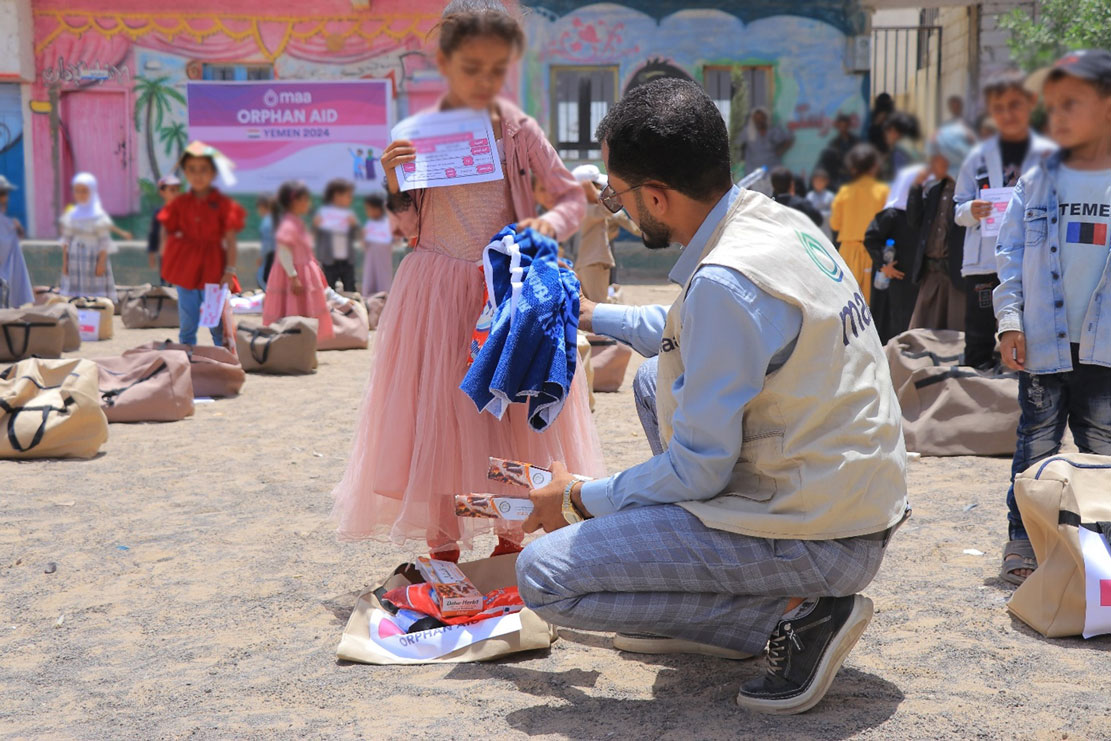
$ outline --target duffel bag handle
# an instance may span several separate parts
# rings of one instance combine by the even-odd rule
[[[153,378],[163,371],[169,369],[165,361],[160,359],[160,364],[150,373],[123,387],[108,390],[101,393],[102,401],[109,407],[115,406],[116,398],[125,392],[134,387]]]
[[[12,449],[21,453],[31,450],[41,443],[44,436],[50,412],[56,412],[60,414],[68,413],[68,409],[74,402],[73,396],[67,396],[61,408],[49,405],[13,407],[0,398],[0,409],[8,415],[7,428],[7,436]],[[41,412],[42,418],[38,428],[29,445],[25,447],[20,443],[15,430],[15,422],[21,412]]]
[[[153,321],[159,317],[163,308],[164,302],[167,297],[162,295],[151,296],[147,295],[142,295],[137,297],[140,301],[142,308],[148,319]],[[149,301],[155,301],[157,304],[157,308],[152,314],[148,304]]]
[[[43,322],[9,322],[0,326],[3,331],[4,337],[9,349],[15,358],[21,358],[25,356],[29,348],[31,330],[36,327],[52,327],[57,325],[55,324]],[[15,327],[23,328],[24,333],[21,351],[16,352],[14,343],[12,339],[11,329]]]

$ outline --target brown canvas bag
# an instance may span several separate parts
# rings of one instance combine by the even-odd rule
[[[623,383],[628,365],[632,356],[632,351],[630,347],[613,339],[590,334],[589,339],[591,346],[591,361],[594,376],[593,387],[594,392],[617,392]]]
[[[388,297],[388,292],[378,292],[366,298],[365,302],[368,314],[368,328],[373,331],[377,330],[378,325]]]
[[[979,455],[1009,455],[1014,453],[1020,412],[1018,398],[1018,375],[1012,372],[980,371],[959,364],[963,359],[964,336],[959,331],[911,330],[892,339],[885,349],[902,413],[903,429],[907,450],[930,456]]]
[[[58,288],[54,286],[44,286],[41,285],[33,287],[35,297],[34,302],[35,307],[60,302],[65,302],[67,298],[61,295]]]
[[[0,373],[0,458],[15,459],[50,458],[93,458],[108,437],[108,422],[100,407],[96,365],[91,361],[79,359],[43,360],[33,358],[11,365]]]
[[[0,361],[16,361],[33,356],[40,358],[58,358],[62,355],[67,333],[58,317],[37,309],[2,309],[0,313]]]
[[[380,584],[360,595],[346,626],[337,649],[337,658],[361,663],[387,665],[393,664],[461,663],[489,660],[515,653],[549,648],[557,638],[556,630],[528,608],[518,613],[521,629],[507,634],[477,642],[436,658],[418,659],[393,655],[370,638],[370,618],[373,610],[383,608],[376,595],[420,581],[410,564],[404,564]],[[516,553],[468,563],[459,563],[459,568],[481,592],[486,593],[498,589],[516,585]]]
[[[369,346],[369,325],[367,309],[361,300],[330,304],[329,308],[333,327],[333,337],[326,340],[318,340],[317,350],[335,350],[364,349]]]
[[[101,404],[109,422],[164,422],[180,420],[194,413],[194,398],[189,359],[183,351],[167,350],[127,354],[119,357],[97,359]]]
[[[229,397],[238,395],[245,381],[246,376],[236,354],[224,347],[184,345],[167,340],[162,342],[151,342],[126,351],[124,355],[154,351],[173,350],[185,352],[190,362],[193,391],[196,397]]]
[[[69,304],[80,311],[95,311],[99,314],[98,333],[98,340],[107,340],[113,338],[113,318],[115,311],[115,304],[109,299],[105,297],[74,297],[69,299]]]
[[[82,343],[79,322],[79,317],[76,307],[68,302],[57,302],[32,308],[35,312],[49,315],[57,318],[64,329],[63,352],[74,352],[80,349]]]
[[[1111,559],[1107,539],[1111,531],[1111,457],[1082,454],[1059,455],[1036,463],[1015,478],[1015,496],[1038,563],[1037,569],[1015,590],[1007,608],[1029,626],[1048,637],[1099,635],[1111,631],[1106,619],[1102,625],[1094,622],[1111,610],[1111,584],[1101,584],[1098,572],[1100,554],[1105,566]],[[1084,551],[1082,537],[1088,542],[1090,550]],[[1089,623],[1089,612],[1095,620]]]
[[[122,310],[125,303],[132,295],[145,290],[150,284],[136,286],[130,285],[116,285],[117,298],[114,311],[117,316],[122,314]]]
[[[247,323],[240,324],[237,329],[236,344],[240,363],[245,371],[278,374],[310,374],[316,367],[316,342],[318,322],[315,318],[289,316],[265,327]]]
[[[172,287],[154,287],[147,284],[132,291],[123,305],[121,316],[124,326],[131,329],[140,328],[175,328],[179,326],[177,291]]]

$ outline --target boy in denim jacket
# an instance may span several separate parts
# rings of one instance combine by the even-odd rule
[[[1030,79],[1033,85],[1044,81],[1043,93],[1049,120],[1049,135],[1062,149],[1023,175],[1006,212],[995,251],[1000,282],[993,294],[1003,363],[1020,373],[1020,421],[1008,495],[1009,543],[1005,549],[1001,578],[1019,584],[1038,566],[1014,498],[1013,476],[1059,451],[1066,423],[1081,452],[1111,455],[1111,271],[1107,270],[1111,227],[1111,51],[1091,50],[1071,53]]]

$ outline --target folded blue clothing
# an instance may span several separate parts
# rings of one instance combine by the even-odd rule
[[[529,425],[538,433],[550,426],[563,408],[576,370],[577,358],[576,338],[578,325],[580,285],[574,273],[558,265],[558,243],[531,229],[518,233],[512,224],[498,233],[484,250],[483,265],[489,302],[494,307],[489,336],[480,348],[460,387],[474,402],[480,412],[488,412],[501,420],[510,403],[529,403]]]

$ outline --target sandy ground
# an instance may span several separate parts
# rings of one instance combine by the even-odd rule
[[[166,425],[114,425],[102,456],[89,462],[0,462],[0,737],[148,738],[307,737],[716,739],[772,735],[783,738],[1107,738],[1111,711],[1110,639],[1045,640],[1011,618],[1003,607],[1011,590],[996,578],[1005,534],[1003,497],[1009,461],[1000,459],[929,459],[912,464],[909,481],[916,515],[894,540],[881,573],[869,590],[878,614],[822,704],[803,717],[773,718],[749,715],[732,704],[739,682],[760,672],[760,665],[696,657],[643,657],[611,651],[607,635],[566,631],[552,649],[488,664],[399,668],[338,663],[333,651],[358,593],[414,554],[376,543],[337,544],[328,519],[330,489],[342,471],[370,353],[323,353],[315,377],[250,377],[240,398],[199,406],[193,419]],[[611,471],[638,462],[648,455],[627,384],[619,394],[599,395],[596,416]],[[86,356],[107,355],[174,332],[122,330],[114,341],[85,346]],[[643,286],[627,289],[626,300],[668,302],[670,288]]]

